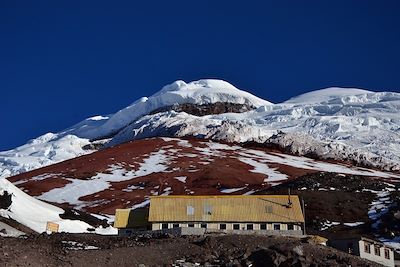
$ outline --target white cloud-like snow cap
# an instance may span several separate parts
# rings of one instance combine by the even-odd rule
[[[107,136],[116,132],[138,118],[160,108],[184,103],[197,104],[207,104],[219,102],[223,102],[241,104],[247,104],[251,106],[258,107],[266,105],[271,105],[272,103],[257,97],[247,92],[238,89],[229,83],[221,80],[206,79],[204,80],[194,81],[189,83],[179,80],[163,87],[160,91],[149,97],[143,97],[127,107],[110,116],[108,120],[103,120],[103,124],[99,126],[95,125],[79,124],[68,131],[70,134],[74,134],[80,137],[92,139],[101,136]]]

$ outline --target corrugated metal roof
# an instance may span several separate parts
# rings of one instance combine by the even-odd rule
[[[291,196],[292,207],[288,208],[288,195],[257,195],[247,196],[231,195],[229,196],[157,196],[151,197],[150,202],[149,221],[152,222],[304,222],[303,214],[298,196]]]
[[[130,209],[116,209],[116,211],[114,225],[115,228],[126,228],[126,227],[128,224],[129,217],[130,211]]]
[[[140,208],[135,210],[129,209],[116,209],[116,211],[114,225],[115,228],[131,228],[146,227],[148,224],[148,214],[149,212],[147,208]]]

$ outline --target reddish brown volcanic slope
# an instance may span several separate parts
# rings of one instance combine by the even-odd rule
[[[114,214],[116,208],[135,207],[147,204],[149,196],[166,194],[250,194],[282,182],[305,174],[326,171],[393,178],[392,174],[384,173],[371,170],[350,167],[338,164],[315,161],[311,159],[284,154],[278,151],[263,149],[251,149],[229,144],[224,144],[200,140],[189,139],[155,138],[131,142],[33,171],[9,178],[9,180],[29,194],[52,203],[64,206],[69,206],[94,213]]]

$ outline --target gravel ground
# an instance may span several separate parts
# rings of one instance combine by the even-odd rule
[[[90,235],[58,234],[54,235],[31,235],[25,238],[0,238],[0,266],[113,266],[239,266],[372,266],[376,266],[371,263],[324,246],[314,244],[305,239],[282,237],[228,235],[224,236],[191,237],[143,236],[125,238]]]

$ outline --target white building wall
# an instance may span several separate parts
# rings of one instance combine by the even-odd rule
[[[248,224],[252,224],[253,226],[253,230],[261,230],[261,223],[224,223],[226,226],[226,230],[235,230],[234,225],[238,224],[239,226],[239,230],[247,230],[247,226]],[[274,226],[277,224],[280,226],[280,230],[284,231],[288,230],[288,225],[283,223],[266,223],[267,227],[266,231],[267,230],[275,230]],[[222,223],[209,223],[203,222],[207,224],[207,229],[214,230],[219,230],[220,228],[220,224]],[[178,224],[178,227],[189,227],[188,225],[192,223],[169,223],[168,224],[168,229],[169,229],[173,228],[174,224]],[[161,230],[164,223],[152,223],[152,230]],[[202,223],[198,222],[197,223],[193,223],[194,224],[194,228],[201,228]],[[302,229],[300,225],[294,225],[294,229],[292,230],[300,230]]]
[[[160,230],[160,224],[158,223],[152,223],[152,230]]]
[[[381,246],[380,247],[379,252],[380,250],[380,255],[376,255],[375,252],[375,245],[364,240],[359,240],[360,257],[380,264],[381,264],[385,266],[394,267],[395,267],[394,255],[394,251],[391,249],[389,249],[389,259],[385,259],[385,247]],[[368,253],[365,249],[365,245],[369,247],[369,251]]]

